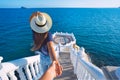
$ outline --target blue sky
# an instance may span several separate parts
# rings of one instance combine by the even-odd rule
[[[116,7],[120,6],[120,0],[0,0],[0,8],[20,8],[18,7],[24,6],[30,8],[34,8],[39,7],[37,8],[44,7]]]

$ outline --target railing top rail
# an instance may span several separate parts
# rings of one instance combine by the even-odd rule
[[[34,62],[39,61],[40,61],[39,56],[40,55],[36,55],[36,56],[27,57],[15,60],[7,62],[0,63],[1,67],[0,72],[1,75],[4,71],[4,73],[7,73],[13,70],[15,70],[22,66],[23,66],[34,63]]]
[[[76,63],[80,62],[85,69],[97,80],[106,80],[105,76],[102,70],[90,62],[85,60],[84,56],[86,55],[85,50],[84,48],[80,48],[80,49],[81,50],[77,51],[73,49],[72,48],[73,52],[72,54],[76,56],[77,56],[78,61],[77,59],[78,62]]]
[[[103,71],[96,66],[89,62],[87,62],[83,59],[79,59],[79,60],[90,74],[95,77],[96,80],[105,80],[105,77]]]

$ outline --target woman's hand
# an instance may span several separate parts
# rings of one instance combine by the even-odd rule
[[[54,78],[57,77],[57,69],[56,65],[57,67],[56,61],[53,61],[49,68],[48,67],[48,72],[52,74],[50,75]]]
[[[50,67],[49,68],[54,76],[55,77],[60,76],[62,73],[63,68],[62,67],[57,61],[53,61]]]
[[[62,73],[63,68],[62,67],[59,63],[60,62],[56,61],[56,76],[60,76]]]

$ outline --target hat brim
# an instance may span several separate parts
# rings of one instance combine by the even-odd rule
[[[31,20],[30,25],[32,30],[38,33],[43,33],[47,32],[51,29],[52,25],[52,20],[50,16],[46,13],[40,13],[44,15],[47,21],[46,25],[42,27],[38,27],[35,23],[35,17],[36,19],[35,15]]]

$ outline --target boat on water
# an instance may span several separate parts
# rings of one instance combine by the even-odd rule
[[[57,80],[120,80],[120,67],[118,66],[105,66],[101,68],[98,67],[92,63],[90,57],[85,53],[85,49],[84,48],[77,45],[76,43],[76,39],[73,33],[67,33],[57,32],[53,34],[54,44],[54,48],[56,52],[58,58],[60,62],[63,67],[63,72],[61,76],[57,78],[54,79]],[[40,55],[34,55],[36,56],[25,57],[20,59],[12,60],[14,61],[2,62],[2,59],[4,58],[0,57],[1,64],[0,62],[0,80],[37,80],[39,79],[41,75],[40,62]]]

